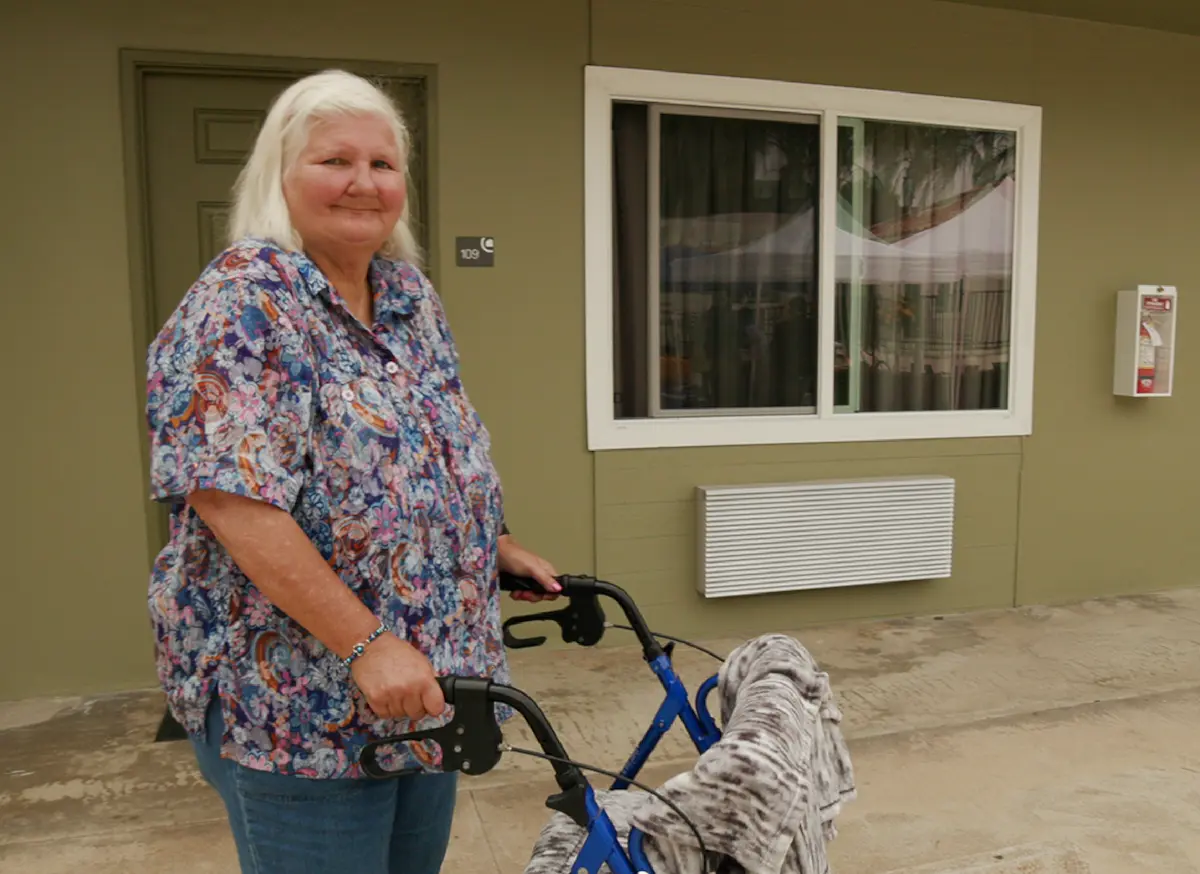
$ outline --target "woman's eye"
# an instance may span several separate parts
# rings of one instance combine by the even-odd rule
[[[388,161],[382,160],[376,160],[372,165],[378,169],[392,169],[392,165]]]
[[[326,159],[323,163],[332,165],[337,164],[343,164],[345,163],[344,159],[335,157]]]

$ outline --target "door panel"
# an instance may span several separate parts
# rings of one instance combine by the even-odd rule
[[[145,78],[145,151],[148,200],[148,236],[150,241],[152,328],[157,331],[205,265],[225,247],[224,229],[233,185],[271,101],[292,79],[279,76],[219,76],[158,73]]]

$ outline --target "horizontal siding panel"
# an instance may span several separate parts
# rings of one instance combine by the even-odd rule
[[[955,471],[937,471],[955,476],[957,482],[956,499],[959,517],[1008,514],[1014,519],[1018,510],[1020,479],[1020,461],[1019,457],[990,456],[976,459],[964,459],[955,465]]]
[[[695,526],[694,501],[676,501],[650,502],[638,504],[612,504],[602,505],[597,508],[597,538],[600,543],[626,539],[642,539],[664,537],[693,536]]]
[[[641,607],[660,610],[670,620],[664,630],[720,629],[725,621],[744,627],[748,633],[846,619],[1011,605],[1014,587],[1021,462],[1018,442],[1000,439],[994,440],[865,445],[729,447],[596,453],[596,573],[628,589]],[[945,475],[956,479],[952,577],[948,579],[912,581],[708,600],[697,592],[696,486],[705,484],[732,485],[903,476]]]
[[[1014,548],[1017,543],[1019,522],[1015,498],[1011,505],[999,507],[992,513],[968,515],[960,511],[956,519],[955,545],[957,558],[958,551],[979,547],[1009,546]]]
[[[640,603],[643,598],[651,599],[651,603],[665,603],[694,596],[696,584],[695,537],[691,533],[680,536],[636,538],[617,538],[601,541],[598,545],[598,575],[633,590]],[[981,516],[960,516],[956,521],[952,579],[971,580],[963,564],[969,554],[983,547],[1015,550],[1017,539],[1017,520],[1014,507],[1008,514]],[[693,511],[689,508],[689,522],[693,517]]]
[[[961,538],[964,545],[990,545],[1015,542],[1018,523],[1019,469],[1016,464],[993,465],[981,464],[980,468],[970,469],[969,474],[957,478],[956,536]],[[695,531],[695,505],[693,497],[685,501],[657,501],[638,503],[600,505],[597,509],[597,540],[601,544],[628,539],[649,539],[663,537],[693,536]],[[976,537],[978,531],[983,539]]]
[[[678,605],[690,602],[699,598],[695,588],[694,562],[679,562],[671,568],[657,571],[617,572],[602,568],[597,576],[620,586],[628,591],[640,608],[650,605]],[[609,612],[609,605],[604,605],[605,611]]]
[[[935,459],[894,459],[871,461],[813,462],[776,465],[736,465],[698,469],[667,464],[651,469],[623,469],[609,470],[598,465],[596,484],[597,504],[601,506],[692,500],[695,486],[734,486],[773,483],[807,482],[819,480],[924,475],[951,476],[960,482],[962,490],[967,491],[1003,470],[1012,470],[1011,477],[1016,478],[1018,467],[1017,461],[1001,459],[990,465],[987,458],[939,458]]]
[[[598,566],[604,568],[604,572],[610,574],[663,571],[680,567],[683,563],[692,564],[690,557],[694,549],[695,537],[691,534],[681,536],[654,538],[629,538],[605,542],[598,545],[597,554]]]
[[[794,631],[821,624],[879,617],[940,614],[1011,606],[1016,555],[1015,546],[963,549],[956,554],[955,575],[948,579],[860,587],[816,589],[725,599],[704,599],[690,584],[672,600],[660,601],[650,593],[671,591],[664,576],[662,586],[630,578],[631,585],[615,580],[632,593],[652,629],[669,633],[736,641],[762,633]]]
[[[625,469],[644,470],[664,467],[707,469],[743,465],[777,465],[841,462],[858,463],[885,460],[966,458],[981,458],[989,456],[1020,456],[1020,438],[986,438],[975,440],[891,441],[875,443],[842,443],[787,445],[704,447],[681,447],[597,453],[597,470],[613,471]]]

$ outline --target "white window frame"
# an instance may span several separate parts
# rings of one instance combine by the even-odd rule
[[[585,70],[585,315],[588,446],[591,451],[647,448],[878,441],[1019,436],[1032,434],[1034,347],[1042,110],[1038,106],[788,82],[621,68],[589,66]],[[759,111],[821,116],[823,157],[819,225],[819,386],[816,413],[749,415],[722,411],[718,414],[619,419],[614,415],[613,278],[612,103],[619,100],[663,103],[722,111]],[[1012,319],[1007,410],[865,413],[836,412],[833,405],[833,377],[837,133],[839,117],[1013,131],[1017,137]]]

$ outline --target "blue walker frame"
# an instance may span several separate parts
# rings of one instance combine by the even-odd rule
[[[571,763],[545,715],[531,698],[516,688],[482,679],[454,676],[439,679],[447,704],[454,706],[453,720],[438,728],[369,742],[359,756],[365,774],[376,779],[397,778],[412,771],[390,771],[378,764],[378,751],[404,742],[432,739],[442,748],[444,770],[459,770],[469,775],[482,775],[496,766],[502,753],[502,735],[493,710],[496,703],[506,704],[525,719],[554,768],[561,792],[548,798],[545,806],[567,815],[588,834],[571,867],[572,874],[596,874],[604,864],[615,874],[654,874],[644,849],[644,834],[632,828],[626,847],[622,846],[615,826],[596,800],[595,792],[580,767]],[[546,637],[521,638],[511,633],[514,626],[530,622],[552,620],[561,625],[563,641],[590,647],[599,642],[607,626],[597,598],[602,595],[614,599],[623,610],[642,647],[643,656],[664,689],[664,698],[652,721],[610,788],[621,791],[631,785],[661,740],[677,720],[681,721],[698,753],[705,753],[722,735],[707,707],[707,696],[717,687],[718,675],[714,673],[699,686],[693,701],[671,662],[672,645],[663,646],[647,626],[631,597],[617,585],[585,576],[557,577],[569,605],[559,610],[515,617],[503,624],[505,644],[510,648],[536,647],[546,642]],[[500,588],[506,591],[544,591],[535,581],[501,573]]]

